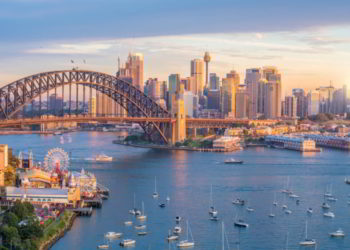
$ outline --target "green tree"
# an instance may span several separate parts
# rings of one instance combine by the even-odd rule
[[[1,233],[3,237],[3,240],[4,246],[8,247],[10,246],[16,242],[18,242],[20,239],[18,231],[16,227],[9,226],[7,225],[3,225],[1,229]]]
[[[9,225],[7,226],[17,227],[19,222],[19,218],[12,212],[8,212],[4,215],[3,222],[3,223]]]

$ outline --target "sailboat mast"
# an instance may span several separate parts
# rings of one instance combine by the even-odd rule
[[[156,180],[156,176],[155,178],[155,193],[157,193],[157,189]]]
[[[136,201],[135,194],[134,192],[133,200],[134,206],[132,207],[136,208]]]
[[[305,239],[308,239],[307,230],[307,222],[306,220],[305,231]]]
[[[212,186],[211,184],[210,198],[210,205],[212,208],[213,204],[212,193]]]
[[[222,222],[222,250],[224,250],[225,246],[224,248],[224,222]]]

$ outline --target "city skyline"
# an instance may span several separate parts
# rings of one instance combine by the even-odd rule
[[[200,8],[196,8],[196,0],[187,5],[182,1],[171,1],[163,10],[164,4],[158,1],[149,1],[157,15],[158,24],[152,15],[145,15],[143,8],[146,3],[139,3],[133,13],[121,13],[134,4],[123,1],[112,2],[103,1],[100,6],[92,8],[91,0],[85,3],[84,10],[77,10],[79,1],[74,2],[65,7],[64,2],[57,10],[57,2],[47,3],[36,0],[29,1],[2,1],[4,11],[0,12],[1,26],[5,32],[0,35],[1,39],[0,86],[4,85],[25,76],[39,72],[76,67],[104,72],[114,75],[117,70],[117,60],[119,56],[123,61],[130,52],[141,52],[144,56],[144,79],[155,78],[166,81],[169,75],[177,73],[184,77],[190,76],[190,61],[197,58],[202,59],[205,51],[209,51],[212,57],[209,68],[209,73],[217,73],[222,79],[228,71],[235,70],[239,73],[241,80],[245,78],[245,69],[266,66],[275,66],[279,68],[283,78],[282,96],[290,95],[293,88],[313,89],[319,86],[325,86],[332,82],[335,87],[339,87],[350,82],[350,76],[347,72],[348,60],[350,56],[350,38],[347,32],[350,22],[345,10],[349,4],[344,1],[337,1],[330,6],[324,1],[318,1],[318,5],[304,2],[301,9],[302,1],[295,1],[285,6],[281,6],[275,1],[267,1],[271,6],[271,10],[264,8],[267,18],[262,19],[262,14],[257,12],[261,5],[258,0],[245,3],[237,1],[218,1],[214,4],[208,1],[203,2]],[[69,15],[74,9],[80,17],[98,9],[111,7],[103,17],[82,21],[72,17],[59,22],[54,18],[63,13]],[[219,11],[226,15],[226,22],[220,14],[218,19],[202,18],[196,23],[190,22],[189,18],[197,18],[201,15],[215,14]],[[232,17],[226,13],[233,7],[237,8],[236,17]],[[22,7],[33,9],[30,15],[23,13]],[[176,11],[186,14],[192,11],[192,15],[182,15],[177,19]],[[111,10],[118,7],[118,11],[112,16]],[[190,25],[185,28],[182,24],[187,21]],[[104,25],[105,29],[98,29],[97,25]],[[303,17],[306,13],[310,14],[309,18]],[[126,18],[124,22],[129,25],[123,25],[122,18]]]

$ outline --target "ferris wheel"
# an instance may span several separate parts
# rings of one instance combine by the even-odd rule
[[[66,152],[61,148],[54,148],[50,150],[49,150],[47,154],[44,159],[44,169],[51,172],[52,171],[58,168],[61,171],[67,170],[69,166],[69,156],[67,152]]]

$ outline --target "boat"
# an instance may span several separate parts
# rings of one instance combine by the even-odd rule
[[[338,229],[337,231],[330,233],[330,236],[333,237],[345,237],[345,234],[343,230],[342,229]]]
[[[155,179],[155,189],[152,195],[154,199],[155,198],[158,198],[159,196],[158,192],[157,191],[157,187],[156,176]]]
[[[177,245],[178,248],[184,248],[193,247],[195,244],[193,240],[193,237],[191,232],[190,229],[188,221],[186,221],[187,229],[187,239],[185,240],[180,241]],[[191,242],[189,239],[189,232],[191,236]]]
[[[273,205],[276,206],[278,205],[278,203],[276,199],[276,191],[274,194],[274,198]]]
[[[54,135],[62,135],[62,131],[56,131],[55,130]]]
[[[286,209],[285,212],[285,214],[291,214],[293,212],[290,210]]]
[[[146,225],[138,225],[134,227],[136,228],[134,229],[138,230],[142,230],[146,228]]]
[[[235,200],[231,202],[235,205],[239,205],[244,206],[245,205],[245,201],[238,198]]]
[[[332,197],[333,196],[332,193],[332,184],[330,184],[330,188],[328,190],[328,185],[324,194],[325,197]]]
[[[347,178],[346,177],[344,181],[345,183],[350,185],[350,179]]]
[[[136,233],[138,234],[136,235],[143,236],[147,235],[147,232],[145,231],[141,231]]]
[[[313,213],[313,209],[312,208],[308,208],[307,211],[307,213],[312,214]]]
[[[175,234],[180,234],[182,232],[182,228],[179,226],[175,226],[173,232]]]
[[[167,241],[170,242],[178,239],[179,237],[180,236],[171,234],[171,230],[169,230],[167,238]]]
[[[215,208],[213,204],[212,191],[212,186],[211,184],[210,197],[210,201],[209,214],[215,217],[216,215],[217,217],[218,212]]]
[[[107,232],[104,236],[107,238],[118,238],[122,236],[122,233],[111,232]]]
[[[324,216],[325,217],[334,218],[335,216],[333,212],[328,212],[323,214]]]
[[[223,163],[228,164],[243,164],[243,161],[241,160],[237,160],[233,158],[232,158],[225,160],[225,162]]]
[[[289,195],[290,194],[292,194],[292,192],[289,188],[289,184],[290,178],[288,175],[286,182],[285,188],[281,190],[281,192]]]
[[[102,245],[98,245],[97,248],[100,249],[108,249],[109,247],[109,245],[107,244],[100,244]]]
[[[219,218],[216,216],[210,216],[209,220],[214,221],[219,221]]]
[[[182,219],[182,217],[178,216],[176,216],[175,219],[178,224]]]
[[[160,202],[159,207],[164,208],[166,207],[166,204],[165,203],[161,203]]]
[[[146,220],[147,218],[147,217],[144,213],[144,202],[142,202],[142,214],[138,215],[136,218],[140,220]]]
[[[288,195],[290,196],[288,197],[293,198],[299,198],[299,196],[295,194],[292,193]]]
[[[109,162],[113,161],[113,157],[108,156],[104,154],[99,154],[95,156],[95,161],[98,162]]]
[[[246,210],[249,212],[254,212],[254,208],[253,208],[249,206],[245,208],[247,209]]]
[[[338,199],[333,196],[329,197],[327,197],[327,200],[330,201],[334,202],[337,201],[337,200]]]
[[[249,224],[244,222],[242,219],[238,219],[240,220],[236,220],[234,223],[234,226],[239,227],[245,228],[249,227]]]
[[[307,226],[307,222],[306,220],[305,227],[305,240],[300,242],[299,244],[302,246],[311,246],[316,245],[316,240],[314,239],[309,239],[308,237]]]
[[[127,246],[131,246],[135,245],[136,241],[131,239],[125,239],[120,242],[120,246],[124,246],[122,247]]]
[[[324,201],[321,207],[324,209],[330,209],[330,205],[325,202]]]
[[[170,201],[170,197],[168,195],[166,198],[167,199],[165,200],[169,202]]]
[[[125,220],[124,225],[129,226],[133,224],[133,222],[131,221],[126,221]]]
[[[268,216],[271,218],[275,217],[275,214],[274,213],[270,213]]]

